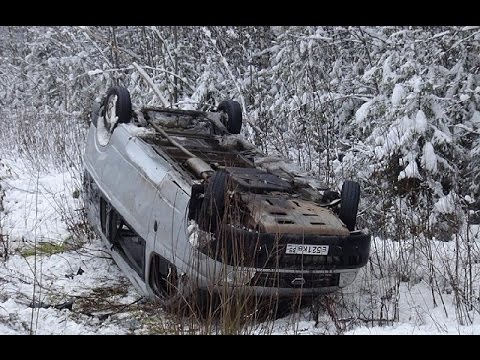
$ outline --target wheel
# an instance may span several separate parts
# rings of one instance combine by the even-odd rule
[[[188,278],[185,274],[181,275],[178,272],[174,264],[157,254],[154,254],[151,260],[148,283],[156,296],[156,301],[167,311],[179,315],[189,315],[197,306],[197,294],[199,290],[194,280]]]
[[[205,193],[200,212],[202,228],[205,230],[213,233],[217,231],[219,225],[222,221],[225,209],[225,196],[227,181],[227,172],[220,170],[214,173],[211,177]]]
[[[130,95],[129,91],[124,87],[120,86],[116,86],[109,89],[106,96],[104,103],[102,115],[103,115],[104,119],[105,126],[108,131],[112,132],[118,123],[127,123],[130,121],[132,113],[132,107]]]
[[[228,131],[232,134],[239,134],[242,126],[242,112],[240,104],[238,102],[231,100],[227,100],[220,103],[216,111],[222,111],[227,114],[227,119],[224,124]]]
[[[149,282],[150,286],[157,297],[159,302],[165,307],[174,307],[180,304],[181,296],[180,286],[175,265],[166,260],[158,255],[154,255],[152,258],[150,268]]]
[[[339,217],[344,223],[350,231],[355,230],[356,220],[358,210],[358,206],[360,198],[360,185],[354,181],[346,180],[343,184],[341,194],[341,202],[339,214]]]

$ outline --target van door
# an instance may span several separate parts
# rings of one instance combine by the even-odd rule
[[[184,189],[186,186],[179,180],[174,178],[170,172],[163,180],[157,191],[152,209],[152,216],[151,221],[156,228],[155,235],[155,252],[172,262],[175,263],[175,258],[182,257],[187,250],[187,242],[186,233],[188,209],[188,203],[191,196]]]
[[[143,281],[145,278],[145,254],[146,242],[125,220],[113,207],[107,214],[106,235],[108,240],[112,245],[112,250],[117,251],[128,264],[137,274]]]

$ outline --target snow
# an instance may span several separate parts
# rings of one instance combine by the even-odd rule
[[[355,121],[357,124],[363,122],[366,118],[368,114],[370,108],[372,104],[372,102],[370,101],[368,101],[363,104],[360,107],[356,112],[355,115]]]
[[[97,74],[102,74],[104,71],[100,69],[94,69],[96,70],[91,70],[86,73],[90,76],[99,75]]]
[[[135,125],[135,124],[127,123],[128,124],[123,124],[119,125],[122,126],[126,128],[129,133],[133,136],[139,137],[154,134],[155,130],[152,128],[148,128]]]
[[[473,114],[470,120],[471,123],[480,128],[480,112],[476,110]]]
[[[463,60],[459,60],[449,71],[449,74],[454,75],[458,74],[461,70],[463,67]]]
[[[383,81],[388,81],[389,78],[392,77],[393,72],[390,66],[390,61],[392,60],[392,56],[388,56],[385,60],[382,66],[382,77]]]
[[[2,232],[7,235],[13,244],[20,242],[32,243],[35,239],[43,241],[61,241],[68,235],[66,225],[62,220],[59,206],[62,204],[72,209],[81,206],[76,204],[72,196],[65,196],[72,187],[72,176],[68,173],[57,173],[53,172],[49,174],[35,173],[26,178],[27,170],[24,163],[10,161],[4,158],[3,163],[4,174],[0,175],[2,179],[2,187],[5,193],[3,201],[3,212],[5,216],[2,222]],[[8,168],[8,174],[5,173]]]
[[[442,32],[434,35],[432,38],[433,39],[438,38],[436,37],[441,37],[445,35],[450,34],[450,31],[448,30],[443,32]]]
[[[372,67],[372,68],[366,71],[365,72],[362,77],[365,81],[369,81],[373,76],[378,69],[377,67]]]
[[[433,101],[431,105],[431,109],[434,114],[434,119],[443,119],[445,115],[445,111],[439,103],[435,101]]]
[[[10,249],[8,259],[0,259],[0,334],[138,334],[147,333],[157,328],[168,327],[163,310],[157,310],[154,317],[141,305],[133,306],[142,298],[124,276],[110,257],[102,242],[97,239],[89,240],[77,248],[49,254],[26,255],[23,251],[30,246],[20,238],[28,239],[30,245],[36,242],[38,247],[46,239],[58,244],[66,244],[71,235],[59,214],[56,201],[61,198],[69,208],[77,208],[78,204],[71,194],[74,178],[67,172],[31,173],[21,160],[3,160],[0,169],[0,185],[5,192],[4,203],[5,211],[1,213],[1,224],[15,246]],[[480,324],[478,317],[472,316],[472,324],[460,325],[456,315],[454,294],[442,294],[445,307],[433,304],[431,289],[427,280],[400,284],[398,296],[398,319],[384,324],[357,322],[350,320],[352,308],[372,297],[375,293],[364,295],[368,269],[363,269],[353,284],[335,295],[339,299],[337,305],[338,319],[333,319],[331,314],[323,310],[317,310],[318,316],[309,306],[293,311],[274,321],[262,322],[246,328],[244,332],[255,334],[331,334],[342,333],[350,335],[369,334],[480,334]],[[397,255],[399,243],[375,238],[373,247],[382,257],[387,251]],[[435,211],[452,212],[452,199],[450,194],[435,204]],[[442,244],[434,249],[439,258],[446,258],[445,254],[451,254],[454,243]],[[196,242],[197,225],[193,221],[188,227],[192,242]],[[69,301],[73,302],[70,308],[54,308]],[[47,304],[43,307],[31,308],[34,299],[37,304]],[[422,279],[424,270],[417,269],[417,278]],[[368,291],[376,291],[367,284]],[[470,236],[478,236],[478,232]]]
[[[293,180],[295,183],[300,184],[308,185],[315,189],[320,190],[324,190],[328,187],[321,181],[313,177],[306,171],[301,168],[296,164],[292,161],[289,161],[281,157],[275,156],[255,156],[254,161],[255,165],[268,171],[275,174],[276,173],[282,176],[282,172],[287,173],[293,174],[295,176]]]
[[[341,333],[347,335],[439,335],[480,334],[480,322],[478,318],[474,317],[471,325],[460,325],[454,303],[454,294],[442,294],[444,306],[438,298],[438,304],[434,303],[427,281],[422,281],[414,285],[404,282],[399,283],[398,300],[398,319],[394,321],[384,321],[380,326],[377,321],[367,326],[363,320],[351,318],[346,304],[352,305],[360,296],[358,292],[359,281],[355,280],[356,290],[344,290],[343,298],[337,298],[336,323],[332,322],[331,315],[320,313],[317,322],[310,311],[306,310],[295,313],[278,320],[273,325],[272,334],[301,334],[305,335],[320,334],[334,334]],[[388,312],[388,299],[383,299],[384,311]],[[368,310],[364,309],[364,317],[368,318]],[[351,301],[345,300],[347,298],[351,298]]]
[[[449,193],[448,195],[442,197],[435,203],[433,208],[435,212],[446,214],[451,214],[455,213],[455,204],[457,203],[453,194]]]
[[[401,102],[405,95],[405,91],[402,85],[400,84],[396,84],[393,90],[391,100],[393,106],[399,106]]]
[[[437,169],[437,157],[436,157],[433,145],[429,142],[425,142],[427,143],[424,145],[423,152],[422,163],[425,168],[426,169],[432,173],[436,173]]]
[[[395,149],[400,142],[399,132],[397,128],[393,127],[388,131],[388,132],[385,139],[385,143],[383,147],[383,151],[381,152],[377,151],[380,149],[376,149],[375,153],[381,154],[379,153],[388,154],[389,154],[392,149]]]
[[[414,75],[410,80],[411,86],[412,84],[413,90],[416,94],[417,93],[421,92],[422,88],[422,84],[423,84],[422,80],[420,76]]]
[[[422,179],[415,159],[415,155],[411,153],[409,153],[404,159],[408,164],[400,173],[398,176],[398,180],[400,180],[404,178],[415,178]]]
[[[415,124],[413,120],[409,117],[405,115],[398,123],[398,127],[401,134],[402,134],[402,138],[409,138],[413,128],[415,128]]]
[[[121,295],[105,295],[105,300],[115,304],[129,304],[141,297],[123,276],[118,268],[108,256],[103,244],[97,239],[86,243],[79,247],[69,241],[71,237],[65,220],[66,210],[74,210],[79,208],[78,200],[72,196],[71,189],[75,187],[73,178],[69,173],[53,172],[47,174],[29,172],[22,161],[2,159],[2,165],[0,175],[0,185],[5,192],[3,203],[4,210],[0,215],[0,229],[4,239],[7,238],[9,255],[7,259],[0,259],[0,334],[109,334],[132,333],[131,329],[125,328],[116,314],[101,320],[96,316],[95,307],[87,304],[94,300],[95,291],[114,288],[125,289]],[[36,303],[57,305],[73,299],[72,310],[50,308],[31,308],[34,298]],[[45,243],[63,245],[67,250],[51,254],[42,254],[40,250]],[[38,247],[37,256],[31,255],[34,244]],[[0,246],[0,253],[4,253],[4,248]]]
[[[446,131],[442,131],[436,128],[435,128],[433,137],[432,138],[432,142],[435,144],[443,144],[447,143],[447,144],[452,142],[452,138],[448,128],[444,130]]]
[[[26,258],[19,255],[13,255],[0,269],[0,282],[6,279],[11,279],[2,286],[2,295],[0,299],[0,319],[6,316],[15,319],[13,329],[7,328],[9,332],[23,334],[30,328],[30,320],[33,314],[38,317],[33,327],[36,334],[49,334],[122,333],[127,332],[109,320],[102,324],[91,324],[90,316],[83,314],[77,318],[78,314],[66,309],[60,310],[53,308],[31,308],[34,288],[34,281],[38,282],[35,299],[39,303],[59,304],[72,299],[91,296],[91,289],[123,285],[121,275],[115,265],[110,261],[101,258],[105,250],[98,243],[85,248],[80,252],[68,252],[47,256],[38,256],[35,270],[33,255]],[[123,298],[121,302],[131,302],[132,295]],[[84,271],[81,275],[75,275],[80,268]],[[6,326],[0,321],[0,326]],[[75,310],[75,301],[72,308]]]
[[[423,134],[427,129],[427,119],[425,114],[422,110],[418,110],[415,120],[415,131],[419,134]]]

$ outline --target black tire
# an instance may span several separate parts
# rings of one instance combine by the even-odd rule
[[[224,124],[228,131],[232,134],[239,134],[242,126],[242,112],[240,104],[238,102],[231,100],[227,100],[220,103],[216,111],[224,111],[227,115],[227,120]]]
[[[346,180],[343,184],[342,188],[341,197],[341,202],[339,214],[339,217],[344,223],[350,231],[354,231],[355,229],[358,210],[358,206],[360,198],[360,184],[354,181]]]
[[[103,105],[102,115],[105,121],[105,127],[112,133],[115,127],[119,123],[126,123],[130,122],[132,114],[132,105],[129,91],[124,87],[120,86],[116,86],[109,89],[105,98]],[[113,106],[109,106],[112,102],[115,95],[117,98],[115,109],[115,115],[118,119],[114,126],[111,128],[110,124],[107,120],[106,116],[110,116]]]
[[[206,190],[202,204],[202,209],[200,213],[202,228],[206,231],[214,233],[216,232],[223,219],[225,208],[225,197],[228,175],[224,170],[219,170],[212,175]]]

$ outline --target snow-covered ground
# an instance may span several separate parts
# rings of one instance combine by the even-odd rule
[[[3,192],[3,210],[0,216],[0,226],[2,237],[2,243],[0,248],[3,258],[0,262],[0,334],[94,334],[114,334],[135,331],[118,316],[109,316],[102,319],[102,314],[114,313],[126,305],[137,301],[140,297],[129,284],[109,257],[104,248],[98,240],[87,242],[80,247],[72,242],[62,209],[78,206],[71,193],[72,179],[68,173],[30,174],[21,161],[8,161],[1,159],[0,185]],[[5,260],[5,253],[8,249],[9,255]]]
[[[101,242],[94,238],[81,241],[71,227],[75,222],[82,204],[75,192],[77,184],[69,172],[32,173],[21,160],[0,159],[0,240],[0,334],[118,334],[177,333],[186,331],[187,327],[175,326],[170,316],[153,304],[144,300],[118,269]],[[314,307],[307,307],[276,320],[245,329],[245,333],[278,334],[480,334],[479,301],[460,314],[452,291],[433,293],[426,277],[417,272],[418,281],[400,283],[394,293],[372,281],[373,277],[364,270],[359,275],[354,284],[341,293],[321,301]],[[394,245],[376,238],[373,250],[382,253],[385,247]],[[398,313],[392,315],[392,301],[396,301]],[[466,325],[460,325],[460,318],[469,320]],[[447,252],[453,244],[442,245]],[[387,323],[381,319],[395,319]],[[374,302],[378,308],[372,309]]]

